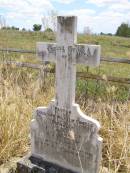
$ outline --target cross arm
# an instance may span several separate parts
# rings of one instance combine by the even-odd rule
[[[100,55],[101,49],[100,45],[93,45],[81,44],[77,44],[76,47],[76,63],[81,64],[85,64],[89,66],[98,66],[100,63]]]
[[[56,62],[56,43],[50,43],[42,42],[38,42],[36,46],[36,53],[39,58],[43,61]]]

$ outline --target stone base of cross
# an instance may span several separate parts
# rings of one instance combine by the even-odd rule
[[[99,65],[100,61],[100,46],[94,45],[76,44],[77,34],[76,30],[77,28],[77,18],[73,16],[66,17],[58,16],[57,21],[57,43],[37,43],[37,55],[44,61],[51,61],[56,63],[56,89],[55,100],[50,103],[48,107],[39,107],[34,111],[34,115],[31,124],[31,155],[30,160],[32,164],[41,169],[41,173],[46,170],[49,163],[49,168],[50,170],[52,165],[53,172],[60,173],[98,173],[99,167],[101,156],[101,151],[102,139],[98,136],[98,132],[100,128],[99,122],[85,115],[80,109],[79,105],[75,103],[75,94],[76,72],[76,64],[83,64],[89,66],[94,66]],[[27,166],[21,166],[25,168]]]

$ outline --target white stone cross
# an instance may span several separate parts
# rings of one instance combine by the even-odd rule
[[[44,61],[51,61],[56,63],[56,95],[55,100],[47,107],[38,107],[34,112],[34,116],[31,125],[31,151],[32,155],[36,157],[51,163],[58,165],[67,169],[76,173],[97,173],[99,169],[99,165],[101,157],[101,151],[102,139],[98,136],[98,132],[100,128],[99,122],[84,114],[80,109],[78,104],[75,104],[75,93],[76,71],[76,64],[83,64],[89,66],[94,66],[99,65],[100,61],[100,46],[94,45],[80,44],[76,44],[77,32],[77,18],[73,16],[65,17],[59,16],[57,26],[57,43],[37,43],[37,53],[40,58]]]
[[[76,45],[77,35],[77,18],[73,16],[69,17],[64,17],[60,16],[58,17],[57,30],[57,42],[56,44],[44,43],[41,42],[37,43],[37,53],[40,58],[44,61],[51,61],[56,63],[56,96],[55,101],[56,99],[56,105],[61,108],[65,108],[70,109],[75,101],[75,92],[76,72],[76,64],[81,64],[89,66],[95,66],[99,65],[100,61],[100,46],[98,45],[77,44]]]

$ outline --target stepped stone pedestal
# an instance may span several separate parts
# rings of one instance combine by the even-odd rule
[[[17,163],[17,172],[20,173],[77,173],[79,172],[75,172],[71,170],[67,169],[55,164],[45,161],[41,158],[36,157],[32,156],[27,156],[25,157],[20,161]]]

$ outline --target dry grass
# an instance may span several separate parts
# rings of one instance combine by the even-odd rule
[[[52,98],[54,93],[54,88],[50,84],[41,88],[39,81],[37,78],[37,72],[20,69],[17,69],[14,67],[11,68],[1,67],[0,74],[0,163],[7,161],[10,157],[20,156],[24,155],[29,149],[29,141],[30,141],[28,136],[29,132],[29,126],[32,115],[32,112],[35,107],[42,105],[47,105]],[[99,99],[98,101],[91,100],[87,100],[82,97],[77,99],[77,102],[80,104],[83,111],[90,115],[92,115],[101,122],[101,129],[100,134],[103,138],[104,141],[103,146],[103,155],[102,166],[107,167],[106,171],[116,173],[120,172],[124,173],[128,173],[128,139],[128,131],[127,127],[128,123],[128,119],[130,115],[130,102],[128,101],[124,103],[114,102],[103,102]],[[104,173],[105,171],[100,171]]]
[[[87,114],[91,115],[98,120],[101,124],[101,129],[100,134],[103,138],[103,156],[102,165],[103,167],[107,167],[110,173],[113,171],[115,173],[120,172],[125,173],[129,173],[130,169],[128,170],[129,165],[130,167],[130,161],[128,160],[130,156],[129,150],[130,144],[129,140],[130,138],[128,131],[128,125],[130,125],[130,121],[128,121],[130,116],[130,103],[129,101],[124,103],[112,102],[113,103],[106,102],[102,102],[99,98],[98,102],[96,102],[88,100],[88,102],[83,105],[82,104],[82,108]]]
[[[5,67],[6,68],[1,68],[0,77],[0,163],[7,161],[10,157],[23,155],[28,149],[29,140],[28,137],[29,131],[28,133],[30,121],[32,117],[32,113],[33,109],[39,105],[47,105],[48,101],[52,98],[51,89],[48,95],[47,93],[49,92],[42,92],[41,96],[41,91],[39,87],[39,83],[38,80],[32,82],[33,74],[29,73],[26,74],[23,70],[8,69]],[[52,88],[52,92],[53,94],[53,90]]]

